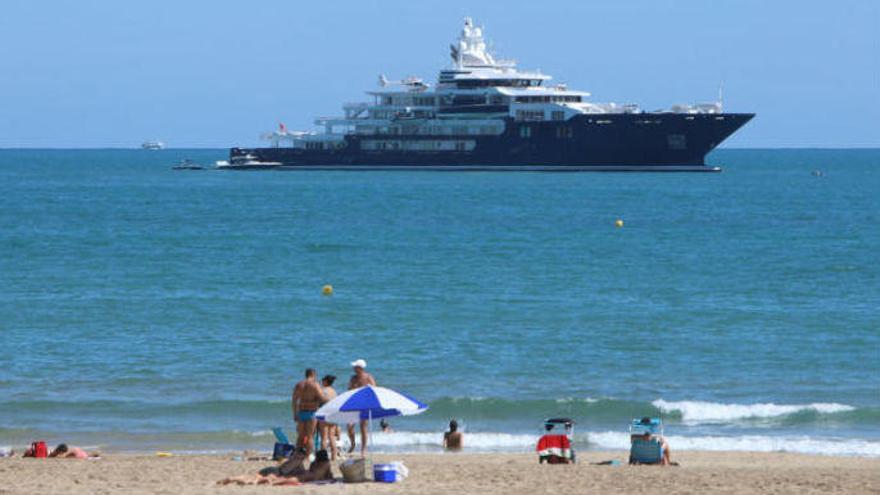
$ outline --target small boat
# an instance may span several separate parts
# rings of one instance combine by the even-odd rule
[[[183,159],[177,164],[171,167],[174,170],[204,170],[205,167],[189,159]]]
[[[165,144],[161,141],[155,140],[149,140],[151,141],[146,141],[141,145],[142,149],[147,150],[161,150],[165,148]]]
[[[271,161],[266,162],[258,160],[257,157],[251,154],[245,154],[232,157],[228,160],[216,161],[216,169],[235,170],[268,170],[280,167],[283,163]]]

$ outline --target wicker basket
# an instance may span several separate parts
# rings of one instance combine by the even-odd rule
[[[338,465],[343,476],[343,480],[348,483],[368,481],[367,472],[367,466],[366,459],[362,458],[353,458],[342,462]]]

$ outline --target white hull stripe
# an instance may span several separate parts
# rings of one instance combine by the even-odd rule
[[[360,171],[509,171],[544,172],[584,172],[588,171],[597,172],[721,172],[721,167],[695,165],[675,165],[641,166],[637,165],[629,166],[588,166],[500,165],[496,166],[486,165],[349,165],[290,165],[278,167],[277,170],[288,171],[323,171],[337,170]]]

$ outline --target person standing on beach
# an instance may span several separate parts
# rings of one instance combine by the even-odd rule
[[[314,415],[318,409],[327,399],[316,379],[316,371],[312,367],[305,370],[305,379],[296,384],[292,396],[293,419],[297,422],[297,447],[304,448],[307,453],[311,453],[313,449],[314,436],[317,428],[317,421]]]
[[[336,441],[338,434],[338,425],[324,421],[319,421],[318,424],[322,448],[328,449],[331,456],[331,460],[335,461],[337,457],[338,451]],[[321,385],[327,402],[332,400],[338,395],[332,386],[337,376],[331,375],[327,375],[322,378]]]
[[[351,363],[354,373],[350,380],[348,389],[351,390],[370,385],[375,386],[377,385],[373,376],[365,371],[367,365],[366,361],[361,358]],[[367,447],[368,429],[367,420],[360,419],[361,445],[361,455],[365,456]],[[350,442],[349,454],[355,450],[355,425],[351,422],[348,426],[348,435]]]

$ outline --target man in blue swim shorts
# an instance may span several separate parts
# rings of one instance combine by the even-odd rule
[[[317,374],[315,369],[309,367],[305,372],[305,379],[296,384],[292,396],[293,417],[297,424],[297,447],[305,449],[307,453],[311,453],[314,449],[313,443],[317,425],[315,414],[322,403],[326,402],[327,398],[316,379]]]

